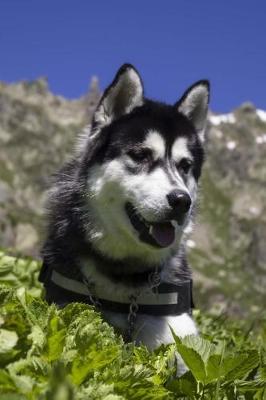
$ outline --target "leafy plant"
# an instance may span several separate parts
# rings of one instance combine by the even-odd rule
[[[1,252],[0,257],[0,279],[4,283],[0,288],[0,400],[12,399],[17,400],[67,400],[76,399],[109,400],[140,399],[144,400],[163,399],[253,399],[262,400],[266,394],[265,320],[258,326],[243,329],[242,324],[227,320],[225,316],[213,318],[196,312],[195,316],[202,330],[202,335],[178,338],[173,331],[173,345],[163,345],[151,353],[143,346],[138,347],[124,342],[93,308],[84,304],[73,303],[62,309],[49,305],[43,300],[41,287],[37,281],[39,263],[33,260],[16,259]],[[182,359],[188,369],[181,376],[175,358]]]

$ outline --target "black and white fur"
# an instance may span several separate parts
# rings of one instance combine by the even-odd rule
[[[204,136],[209,98],[209,82],[204,80],[197,82],[185,92],[181,99],[171,106],[144,98],[143,86],[140,76],[133,66],[125,64],[120,69],[111,85],[106,89],[94,114],[92,125],[85,132],[72,159],[57,175],[55,183],[49,194],[49,220],[48,235],[43,251],[45,263],[51,267],[74,276],[81,273],[99,290],[126,300],[132,294],[137,294],[148,285],[147,274],[157,268],[164,279],[170,282],[179,282],[190,277],[185,255],[185,240],[191,230],[196,201],[198,183],[204,157]],[[136,340],[152,348],[172,341],[169,324],[179,336],[196,333],[196,327],[189,314],[167,317],[158,317],[138,314],[136,324]],[[105,319],[123,331],[127,330],[127,315],[102,310]],[[147,230],[143,238],[133,225],[130,212],[135,212],[137,220],[146,224]],[[185,210],[179,212],[178,193],[187,200]]]

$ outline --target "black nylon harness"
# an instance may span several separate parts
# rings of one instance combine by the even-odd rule
[[[145,292],[136,297],[136,301],[138,305],[138,313],[159,316],[179,315],[183,313],[192,313],[193,304],[192,293],[192,280],[188,279],[177,284],[161,281],[159,285],[155,288]],[[65,275],[55,270],[50,270],[44,262],[39,279],[43,282],[46,290],[46,300],[50,303],[55,303],[59,306],[62,307],[72,302],[82,302],[90,305],[94,305],[91,294],[88,287],[83,281],[81,276],[73,278]],[[130,309],[131,301],[130,296],[126,299],[121,300],[116,293],[106,295],[106,293],[97,291],[94,293],[100,305],[100,309],[120,313],[128,314]]]

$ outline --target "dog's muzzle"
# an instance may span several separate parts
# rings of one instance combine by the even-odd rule
[[[171,210],[167,217],[164,221],[158,222],[150,222],[145,219],[135,208],[130,202],[127,202],[125,206],[126,212],[132,225],[137,232],[140,240],[153,246],[157,248],[165,248],[173,244],[175,240],[175,230],[174,221],[177,221],[178,225],[182,226],[186,213],[189,209],[191,201],[186,207],[187,211],[177,213],[175,209]]]

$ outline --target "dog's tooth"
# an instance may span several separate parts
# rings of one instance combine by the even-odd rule
[[[176,228],[178,228],[178,224],[176,220],[171,220],[172,225]]]
[[[152,231],[153,227],[154,226],[150,225],[149,230],[149,234],[152,235]]]

